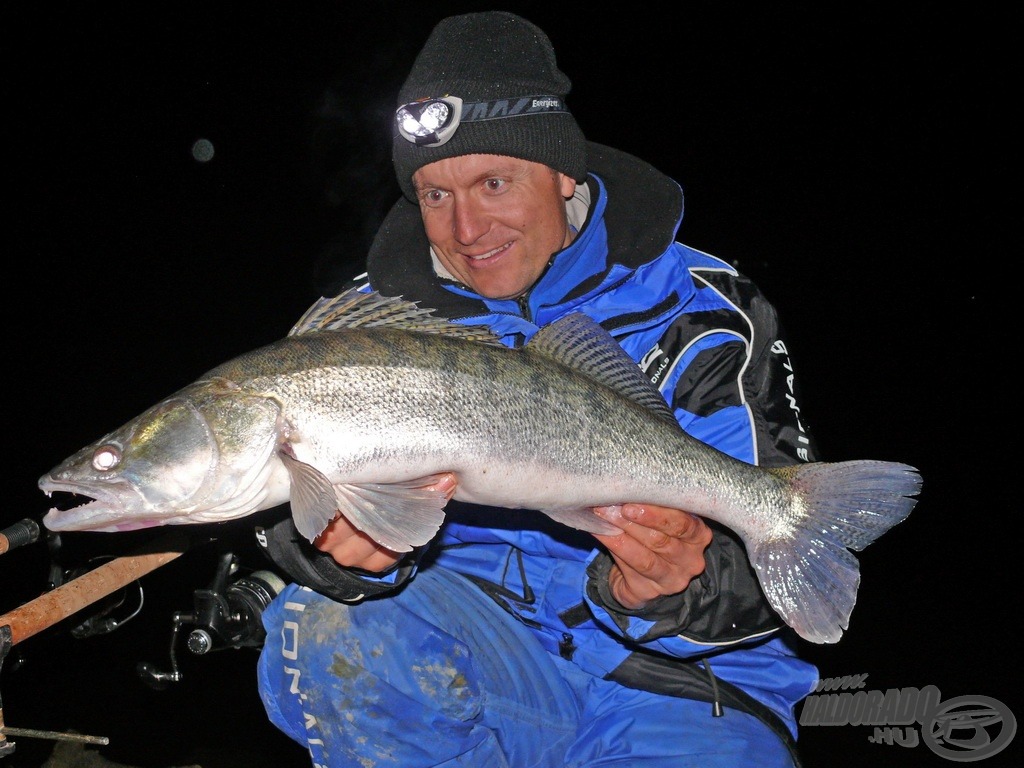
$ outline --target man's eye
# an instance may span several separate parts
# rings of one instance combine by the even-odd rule
[[[444,192],[434,189],[435,190],[430,190],[424,193],[423,198],[426,203],[434,205],[442,201],[445,196]]]
[[[498,178],[490,178],[485,180],[484,184],[489,191],[496,191],[501,189],[505,184],[505,180]]]

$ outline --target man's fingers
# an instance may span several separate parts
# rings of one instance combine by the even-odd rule
[[[641,504],[626,504],[621,507],[622,517],[646,528],[658,531],[671,539],[676,539],[688,544],[707,546],[712,538],[711,530],[699,516],[678,510],[655,505]]]
[[[703,552],[712,539],[712,531],[702,519],[684,511],[647,504],[626,504],[619,507],[594,508],[596,514],[622,529],[622,534],[595,536],[606,547],[615,564],[609,577],[612,592],[622,605],[635,608],[660,595],[675,594],[686,588],[692,579],[699,575],[705,568]]]
[[[681,544],[705,548],[712,540],[712,531],[700,517],[678,510],[652,505],[630,503],[619,506],[594,508],[595,514],[623,530],[628,535],[650,548],[660,551],[673,548]]]
[[[675,517],[668,531],[669,535],[685,544],[697,546],[704,548],[708,546],[712,539],[712,531],[705,521],[697,516],[688,513]]]
[[[357,567],[373,572],[385,570],[400,559],[401,555],[379,545],[364,533],[356,529],[340,512],[312,543],[316,548],[330,555],[340,565],[348,567]]]
[[[612,524],[624,530],[631,524],[631,521],[623,517],[621,511],[623,506],[618,505],[612,506],[595,507],[591,509],[594,514]]]
[[[436,491],[444,494],[450,501],[457,487],[457,481],[454,474],[450,472],[446,472],[437,477],[430,487]]]

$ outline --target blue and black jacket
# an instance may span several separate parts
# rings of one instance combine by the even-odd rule
[[[514,300],[490,300],[434,272],[417,205],[402,199],[390,210],[373,243],[361,283],[385,295],[401,296],[454,321],[491,327],[509,346],[520,346],[544,325],[572,312],[584,312],[610,332],[664,393],[682,427],[693,436],[741,460],[769,467],[816,460],[814,444],[801,419],[797,381],[775,311],[756,286],[726,262],[675,241],[684,203],[679,185],[646,163],[625,153],[592,143],[588,145],[587,209],[573,243],[553,256],[544,274],[524,297]],[[708,701],[757,714],[788,741],[796,736],[793,708],[817,683],[817,670],[794,655],[793,636],[767,604],[741,543],[730,531],[711,522],[715,535],[705,554],[707,569],[680,594],[662,597],[635,611],[619,605],[607,588],[611,559],[589,535],[563,527],[536,513],[475,507],[451,502],[439,537],[424,551],[382,578],[345,570],[295,536],[287,519],[271,537],[268,552],[294,579],[338,600],[353,601],[395,588],[432,562],[464,574],[532,630],[548,651],[562,655],[596,676],[617,680],[623,685]]]

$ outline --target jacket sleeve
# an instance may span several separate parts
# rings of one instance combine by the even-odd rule
[[[277,521],[256,529],[256,541],[269,559],[293,581],[335,600],[351,603],[386,594],[396,590],[411,578],[415,571],[423,548],[416,549],[385,572],[373,573],[359,569],[342,567],[328,554],[315,548],[297,532],[290,515],[286,515]]]
[[[703,300],[700,313],[684,312],[673,320],[658,343],[660,355],[647,357],[647,370],[672,371],[663,391],[671,392],[671,403],[681,425],[691,435],[741,460],[766,466],[779,466],[815,460],[814,446],[801,421],[795,373],[775,310],[750,280],[727,271],[701,277],[703,289],[722,299],[719,306]],[[741,541],[729,529],[707,520],[713,531],[712,542],[705,551],[706,570],[681,593],[661,597],[634,611],[621,606],[610,593],[608,576],[613,560],[601,550],[589,563],[586,598],[597,619],[640,643],[675,638],[703,645],[737,642],[771,633],[784,625],[767,603]]]

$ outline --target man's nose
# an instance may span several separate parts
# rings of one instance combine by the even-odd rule
[[[466,245],[472,244],[488,231],[490,225],[489,218],[482,207],[469,196],[456,200],[454,207],[453,224],[453,236],[460,243]]]

